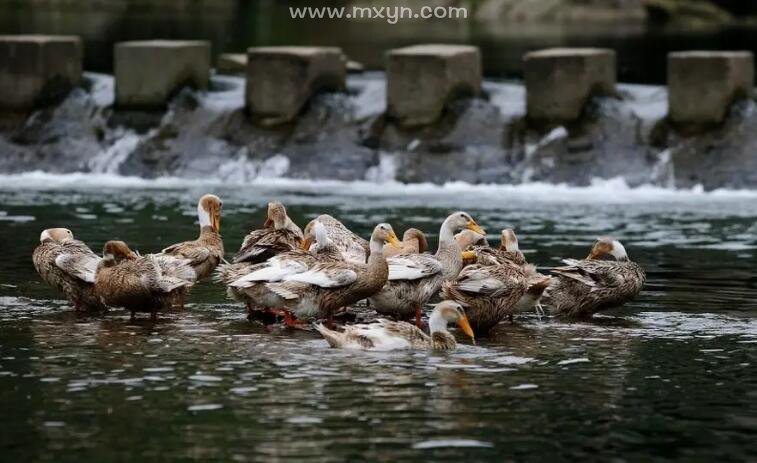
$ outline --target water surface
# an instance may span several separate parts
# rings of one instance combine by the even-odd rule
[[[105,461],[120,459],[275,461],[433,460],[442,461],[564,460],[593,458],[597,453],[623,460],[710,460],[727,455],[734,460],[754,460],[757,431],[757,318],[755,252],[757,245],[757,194],[746,192],[675,192],[651,188],[631,190],[610,182],[583,189],[538,185],[511,187],[452,185],[448,186],[272,181],[249,185],[229,185],[37,174],[2,178],[0,193],[0,397],[0,450],[7,461],[48,460]],[[141,318],[134,322],[119,309],[104,316],[78,316],[35,275],[29,258],[43,228],[65,225],[97,251],[107,239],[119,238],[145,253],[196,235],[195,200],[209,190],[224,197],[223,233],[228,252],[234,252],[246,231],[262,222],[267,200],[282,199],[300,225],[321,212],[333,213],[364,236],[378,220],[391,222],[399,232],[412,225],[429,232],[434,244],[440,220],[449,212],[464,207],[495,237],[501,227],[516,227],[529,260],[546,267],[556,265],[561,257],[583,257],[595,236],[610,233],[623,241],[628,251],[648,272],[648,285],[636,301],[586,323],[571,324],[528,314],[473,345],[461,338],[461,348],[453,353],[405,352],[367,353],[332,350],[316,334],[271,328],[247,321],[242,306],[226,299],[222,287],[205,282],[195,289],[186,312],[163,314],[156,324]]]

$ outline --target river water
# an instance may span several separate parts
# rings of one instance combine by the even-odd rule
[[[645,187],[631,190],[619,181],[598,182],[587,188],[532,184],[518,186],[412,185],[273,180],[239,184],[163,179],[149,181],[112,176],[27,174],[0,177],[0,428],[0,452],[4,461],[133,461],[138,459],[252,461],[400,461],[475,461],[595,459],[600,451],[604,460],[755,460],[757,427],[757,271],[754,264],[757,245],[757,192],[674,190]],[[321,212],[332,213],[365,236],[377,221],[390,221],[399,232],[412,225],[429,232],[434,243],[440,220],[450,211],[464,207],[495,237],[500,227],[515,227],[530,260],[544,267],[557,265],[560,257],[583,257],[595,236],[609,233],[623,241],[631,257],[646,268],[649,280],[638,300],[588,322],[571,324],[528,314],[472,345],[463,338],[455,353],[406,352],[368,353],[333,350],[314,333],[268,328],[246,320],[243,307],[225,298],[223,287],[205,282],[196,287],[186,312],[162,314],[157,323],[141,318],[132,323],[125,312],[117,310],[101,316],[78,316],[35,275],[30,256],[42,228],[65,225],[97,251],[107,239],[121,238],[143,253],[195,236],[195,199],[209,190],[224,197],[223,232],[228,253],[235,251],[246,231],[261,224],[266,201],[280,198],[300,225]]]

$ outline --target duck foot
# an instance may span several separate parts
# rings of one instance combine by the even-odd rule
[[[422,311],[421,307],[417,307],[416,309],[415,316],[415,323],[417,327],[422,329],[423,327],[422,315]]]
[[[540,322],[542,320],[542,316],[545,316],[545,312],[540,302],[537,302],[535,305],[536,314]]]
[[[307,329],[309,325],[309,322],[302,320],[297,319],[289,310],[281,309],[282,314],[284,318],[284,323],[287,328],[298,329]]]

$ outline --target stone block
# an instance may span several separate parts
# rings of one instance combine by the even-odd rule
[[[247,55],[243,53],[235,54],[237,53],[226,53],[220,55],[217,61],[217,65],[216,69],[219,74],[224,74],[241,75],[245,74],[247,67]]]
[[[123,107],[163,107],[172,95],[185,86],[204,90],[208,87],[210,72],[210,43],[205,41],[150,40],[142,41],[121,42],[115,45],[114,58],[116,105]]]
[[[295,118],[313,95],[322,91],[343,91],[346,86],[345,78],[346,74],[341,49],[332,47],[254,47],[247,50],[246,106],[253,120],[264,125],[274,125],[291,121]]]
[[[82,46],[80,38],[75,36],[17,35],[0,36],[0,107],[9,110],[26,110],[55,101],[66,95],[72,87],[80,83],[82,71]]]
[[[545,122],[565,122],[574,120],[580,117],[588,100],[593,96],[615,95],[616,73],[616,58],[614,50],[589,48],[553,48],[526,53],[524,57],[524,78],[526,89],[527,114],[530,119]]]
[[[668,116],[673,123],[692,125],[708,125],[720,123],[725,116],[730,106],[735,100],[751,96],[754,83],[754,66],[752,53],[747,51],[687,51],[670,53],[668,57],[667,82],[668,88]]]
[[[400,125],[408,127],[426,125],[434,122],[440,117],[446,105],[450,100],[463,96],[477,96],[481,90],[482,73],[480,52],[477,47],[457,45],[432,45],[413,46],[392,50],[387,53],[387,115],[398,121]]]

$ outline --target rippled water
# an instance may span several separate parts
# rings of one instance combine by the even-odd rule
[[[0,450],[4,461],[50,460],[103,461],[121,459],[315,460],[525,460],[586,459],[598,455],[630,460],[666,459],[709,460],[725,456],[744,461],[757,459],[757,374],[757,272],[755,268],[757,192],[672,192],[654,189],[629,190],[611,182],[584,189],[537,185],[517,187],[423,186],[280,182],[244,186],[79,177],[32,176],[3,178],[0,190],[0,407]],[[376,221],[389,221],[400,231],[411,225],[431,232],[433,242],[441,217],[463,206],[494,234],[503,226],[515,227],[530,260],[544,266],[556,265],[559,257],[582,257],[596,235],[611,233],[623,241],[630,255],[648,270],[648,285],[636,301],[587,323],[571,324],[528,316],[500,326],[492,336],[448,354],[421,352],[366,353],[332,350],[314,333],[288,331],[248,322],[241,306],[225,299],[222,287],[203,282],[194,292],[186,312],[162,314],[157,324],[141,318],[132,324],[123,310],[99,316],[77,316],[35,274],[29,258],[42,228],[65,225],[97,250],[107,238],[122,238],[144,253],[195,235],[195,199],[208,190],[224,197],[223,232],[228,251],[234,252],[246,230],[261,223],[264,204],[271,198],[283,199],[298,224],[324,211],[334,214],[365,235]]]

